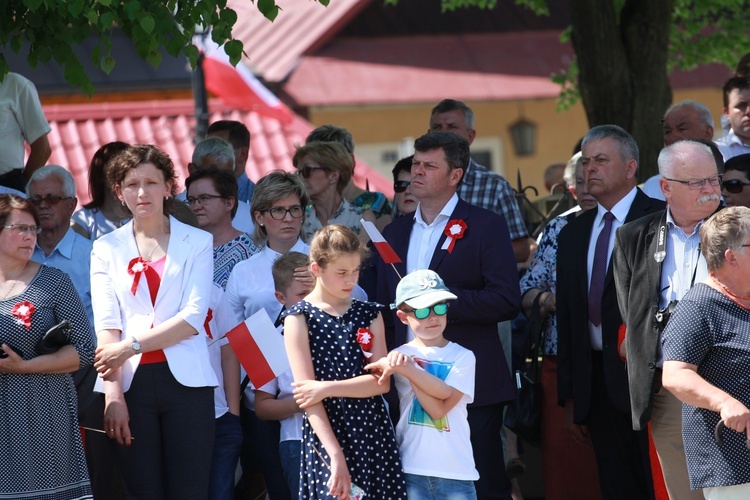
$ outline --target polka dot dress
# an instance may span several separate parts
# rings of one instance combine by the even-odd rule
[[[343,450],[353,483],[363,489],[367,499],[406,499],[406,493],[403,473],[393,429],[382,396],[366,398],[329,398],[323,401],[332,428]],[[345,314],[339,317],[332,316],[303,300],[284,313],[293,315],[304,314],[309,330],[309,341],[316,380],[343,380],[365,374],[366,360],[356,339],[357,328],[369,326],[378,313],[378,305],[354,300]],[[316,448],[330,465],[330,458],[305,416],[303,431],[303,454],[299,498],[329,499],[327,484],[331,472],[315,451]]]
[[[703,283],[694,286],[679,303],[664,332],[662,341],[665,360],[683,361],[697,366],[697,374],[750,408],[750,311],[743,309],[720,292]],[[714,440],[714,429],[721,417],[718,412],[683,404],[682,419],[682,430],[691,488],[698,489],[750,483],[750,452],[745,445],[745,435],[727,428],[722,433],[724,444],[720,447]]]
[[[51,500],[90,499],[92,495],[78,425],[76,394],[71,374],[22,374],[0,373],[0,472],[0,498]],[[66,318],[74,325],[72,343],[79,353],[82,366],[93,363],[94,344],[86,314],[68,276],[57,269],[43,266],[27,288],[21,294],[0,300],[0,341],[19,349],[27,360],[36,356],[34,349],[36,343],[50,327]],[[11,313],[14,306],[23,301],[33,304],[35,309],[31,316],[31,326],[28,331]]]

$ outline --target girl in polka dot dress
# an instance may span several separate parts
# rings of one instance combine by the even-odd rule
[[[389,388],[388,384],[378,385],[377,378],[363,369],[365,365],[386,355],[383,321],[376,304],[351,299],[350,294],[357,283],[363,248],[356,234],[345,226],[334,225],[323,228],[317,232],[310,245],[311,271],[318,281],[310,295],[287,311],[284,326],[286,348],[295,381],[295,398],[300,408],[305,410],[299,498],[335,498],[406,499],[404,477],[393,430],[382,396]]]

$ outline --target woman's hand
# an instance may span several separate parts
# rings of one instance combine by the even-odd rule
[[[339,500],[346,500],[350,498],[351,484],[351,479],[345,459],[343,456],[337,457],[331,456],[331,475],[327,484],[329,488],[329,494],[338,497]]]
[[[26,361],[9,346],[3,343],[0,347],[8,356],[4,358],[0,358],[0,372],[11,373],[24,373],[24,366]]]
[[[311,289],[315,287],[315,278],[310,271],[309,267],[305,266],[306,267],[301,267],[295,268],[293,275],[294,279],[302,283]]]
[[[101,377],[105,379],[118,369],[135,353],[129,339],[121,341],[102,345],[96,349],[95,353],[94,366]]]
[[[107,435],[111,439],[116,439],[119,445],[123,445],[130,446],[132,438],[129,426],[129,414],[127,405],[122,395],[113,397],[108,394],[105,398],[104,423],[104,429]]]
[[[295,401],[300,409],[305,409],[320,402],[328,396],[326,393],[327,384],[323,381],[311,380],[305,380],[291,384],[295,387],[293,393]]]

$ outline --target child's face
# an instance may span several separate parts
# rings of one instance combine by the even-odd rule
[[[403,304],[397,311],[397,315],[403,323],[411,328],[416,338],[420,340],[424,345],[431,346],[442,346],[445,342],[443,334],[447,324],[447,314],[437,315],[433,309],[437,304],[431,305],[430,307],[429,316],[423,319],[418,319],[413,311],[407,304]],[[446,304],[444,302],[438,304]]]
[[[293,279],[289,286],[282,292],[276,290],[276,298],[287,308],[289,308],[306,297],[312,290],[310,287],[299,281]]]
[[[324,268],[313,262],[311,268],[314,276],[318,277],[319,286],[321,286],[330,294],[338,298],[348,298],[358,282],[361,259],[359,253],[354,253],[350,254],[343,254],[334,259]]]

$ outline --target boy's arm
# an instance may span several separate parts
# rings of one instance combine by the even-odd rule
[[[275,395],[266,392],[261,390],[255,390],[255,412],[259,419],[264,420],[281,420],[292,416],[301,411],[293,399],[277,399]]]
[[[452,387],[448,386],[451,392],[450,396],[444,399],[440,399],[430,395],[417,386],[412,383],[412,388],[417,398],[424,409],[432,419],[438,420],[444,416],[464,397],[464,393]],[[431,377],[438,378],[428,374]]]

